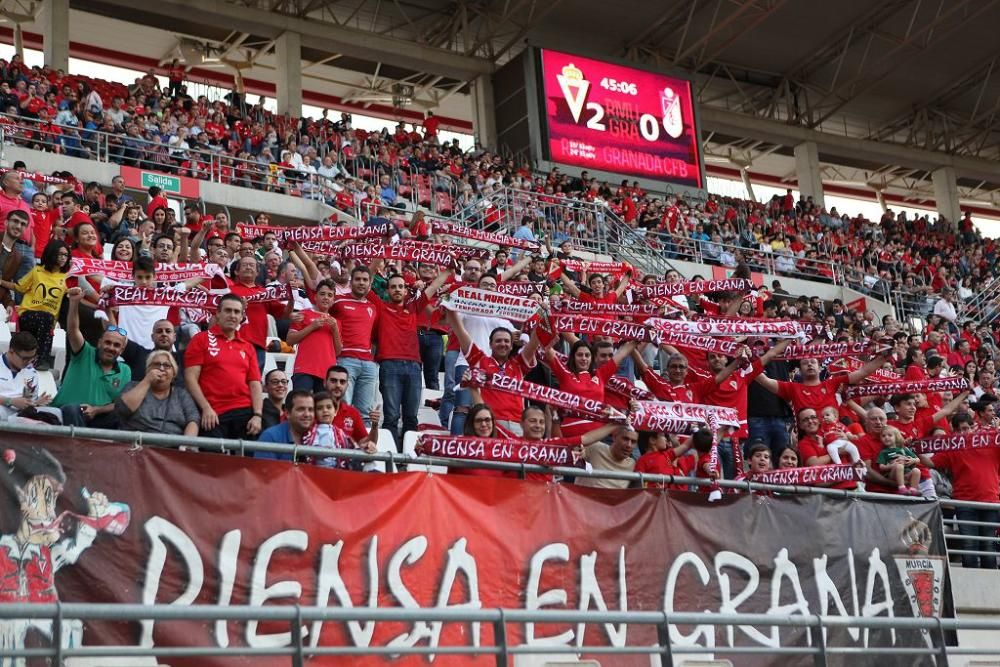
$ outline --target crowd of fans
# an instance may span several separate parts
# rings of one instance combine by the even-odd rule
[[[407,433],[416,431],[425,390],[436,391],[437,428],[456,434],[547,441],[581,449],[582,459],[594,468],[733,479],[776,467],[824,466],[845,457],[865,463],[867,490],[934,496],[947,489],[957,500],[998,501],[1000,464],[996,449],[940,458],[912,457],[905,443],[934,433],[996,428],[998,333],[962,320],[953,290],[969,289],[992,276],[996,249],[964,221],[957,236],[936,225],[887,214],[878,224],[825,211],[788,195],[763,205],[714,197],[690,207],[672,196],[660,201],[626,183],[614,190],[587,177],[539,176],[489,154],[466,156],[451,147],[438,147],[430,127],[422,136],[363,135],[343,123],[332,135],[312,134],[306,121],[287,127],[276,117],[251,121],[301,157],[300,142],[339,154],[334,166],[370,155],[373,182],[366,195],[376,225],[394,208],[396,236],[437,244],[457,241],[432,233],[422,212],[406,213],[392,199],[400,185],[380,159],[430,155],[421,168],[431,180],[453,179],[467,199],[455,207],[482,217],[481,197],[502,184],[535,191],[535,215],[492,223],[520,240],[541,242],[538,253],[495,248],[488,257],[465,255],[456,267],[376,258],[367,265],[280,241],[263,213],[244,231],[222,211],[209,215],[192,203],[178,221],[157,187],[143,195],[127,192],[120,178],[107,186],[68,178],[23,178],[17,166],[0,177],[0,295],[16,328],[0,369],[0,417],[161,433],[237,438],[374,451],[381,426],[401,450]],[[793,296],[776,286],[674,298],[669,305],[686,316],[715,315],[825,324],[824,341],[875,341],[890,347],[841,371],[814,358],[791,363],[778,358],[785,343],[769,342],[760,358],[744,346],[733,356],[545,330],[537,318],[522,324],[499,318],[456,314],[440,307],[441,298],[463,284],[494,292],[509,282],[528,284],[530,297],[543,304],[553,297],[590,304],[634,303],[641,284],[684,281],[677,272],[645,277],[632,267],[612,274],[589,270],[572,245],[595,222],[586,216],[546,215],[546,204],[562,198],[602,201],[665,252],[678,252],[655,234],[664,230],[706,246],[733,241],[736,276],[750,278],[763,253],[823,254],[877,273],[876,280],[934,295],[937,303],[920,333],[912,333],[895,320],[809,295]],[[606,390],[613,375],[644,384],[656,399],[732,407],[742,423],[733,433],[640,433],[566,413],[467,380],[471,369],[564,389],[627,412],[631,406]],[[223,152],[264,149],[241,140],[242,104],[223,105],[222,138],[206,128],[201,106],[177,86],[171,98],[139,86],[95,115],[90,101],[101,88],[83,80],[66,92],[65,77],[11,63],[0,67],[14,97],[26,83],[36,91],[18,104],[21,115],[48,113],[32,103],[41,77],[60,90],[54,99],[105,123],[119,110],[132,122],[152,113],[173,139],[188,122]],[[841,397],[843,386],[861,384],[879,371],[911,380],[962,375],[969,380],[969,391],[869,397],[858,404]],[[106,305],[109,292],[121,285],[209,291],[221,298],[208,318],[188,308],[162,305]],[[55,396],[39,392],[38,373],[53,366],[52,334],[57,322],[65,330],[68,359]],[[126,261],[131,277],[68,271],[73,259]],[[214,266],[203,275],[167,284],[157,276],[164,266],[187,263]],[[996,511],[965,510],[963,531],[982,532],[974,523],[1000,520]],[[296,351],[294,370],[266,369],[269,352]],[[581,477],[577,483],[613,487],[627,486],[620,479]],[[969,556],[966,564],[996,567],[996,559]],[[312,460],[318,465],[349,466],[333,455]],[[263,298],[273,286],[289,288],[284,299]],[[719,436],[720,466],[711,465],[709,451]]]

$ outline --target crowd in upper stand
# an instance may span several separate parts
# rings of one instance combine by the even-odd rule
[[[128,193],[121,178],[104,185],[68,174],[22,179],[19,164],[0,178],[0,290],[15,330],[0,368],[0,416],[57,423],[375,450],[380,425],[401,449],[429,390],[435,392],[436,428],[477,437],[557,438],[562,445],[583,447],[584,459],[598,469],[735,477],[770,468],[829,464],[839,457],[827,448],[831,434],[866,465],[868,489],[931,496],[948,487],[957,499],[997,501],[999,462],[990,449],[973,465],[961,457],[936,459],[952,477],[930,476],[934,461],[909,462],[904,442],[935,433],[997,427],[997,331],[963,319],[960,291],[978,289],[995,273],[995,247],[963,219],[957,234],[944,223],[887,214],[877,223],[829,212],[788,195],[760,204],[711,196],[701,203],[655,197],[623,182],[619,187],[554,171],[544,176],[488,153],[437,145],[435,122],[424,122],[423,132],[368,133],[350,129],[350,121],[295,121],[249,106],[189,99],[179,83],[163,96],[150,75],[128,88],[26,67],[0,62],[8,110],[62,127],[59,151],[85,150],[92,129],[156,136],[176,173],[195,175],[183,162],[198,145],[222,155],[260,159],[273,149],[292,152],[272,183],[248,178],[243,185],[289,190],[286,171],[317,170],[320,195],[365,218],[396,219],[398,236],[440,244],[456,242],[431,232],[423,212],[413,212],[398,164],[404,161],[438,190],[457,194],[452,208],[482,217],[482,199],[503,185],[533,191],[534,213],[517,220],[485,220],[488,227],[543,246],[536,254],[496,247],[486,258],[469,255],[447,271],[429,263],[375,260],[366,265],[279,241],[274,231],[240,232],[223,210],[208,214],[192,203],[179,220],[157,187],[144,194]],[[821,322],[831,341],[891,340],[891,350],[838,373],[814,359],[786,363],[770,353],[754,361],[746,349],[731,357],[562,332],[544,341],[537,324],[449,313],[438,307],[441,298],[462,284],[493,291],[510,282],[535,285],[529,296],[542,303],[555,294],[585,303],[625,303],[643,281],[683,281],[678,273],[647,277],[632,269],[612,275],[561,262],[579,258],[572,242],[592,232],[594,221],[566,206],[560,216],[547,216],[546,204],[574,199],[604,203],[652,247],[674,257],[695,242],[707,263],[727,264],[748,279],[768,254],[800,260],[825,256],[862,273],[861,288],[875,291],[882,282],[929,296],[935,305],[921,333],[912,333],[895,320],[810,294],[790,295],[776,282],[746,294],[725,292],[677,298],[670,304],[695,317],[702,313]],[[658,399],[733,407],[744,424],[720,444],[721,469],[710,469],[704,432],[691,438],[604,426],[485,387],[464,386],[469,368],[518,377],[614,404],[605,384],[614,374],[644,384]],[[118,286],[166,287],[161,266],[186,263],[218,267],[168,284],[180,292],[207,290],[222,298],[207,318],[196,309],[162,305],[106,306],[105,297]],[[903,394],[855,406],[840,397],[840,385],[861,383],[880,368],[910,380],[952,376],[968,378],[969,392]],[[40,377],[54,364],[53,333],[57,323],[64,332],[67,357],[54,396],[40,391]],[[131,275],[66,274],[71,261],[106,258],[127,262]],[[268,364],[272,353],[297,352],[291,375]],[[285,299],[255,300],[274,285],[291,287]],[[14,134],[14,141],[52,150],[53,144]],[[145,165],[146,156],[122,151],[113,158]],[[735,451],[744,452],[749,468],[736,470]],[[332,456],[315,460],[320,465],[348,465]],[[263,212],[251,221],[264,229],[270,220]],[[620,486],[617,480],[589,479],[585,483]],[[997,520],[989,511],[971,520]]]

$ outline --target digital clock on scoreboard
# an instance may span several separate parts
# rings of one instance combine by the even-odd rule
[[[548,50],[540,49],[543,102],[541,107],[546,129],[545,145],[548,159],[555,162],[698,188],[703,187],[700,154],[700,145],[694,118],[691,83],[687,80]]]

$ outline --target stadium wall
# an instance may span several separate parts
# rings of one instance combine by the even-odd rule
[[[1000,620],[1000,598],[996,593],[1000,588],[1000,571],[980,569],[968,569],[953,567],[950,571],[953,597],[957,618],[969,620]],[[996,647],[997,643],[996,633],[991,631],[977,630],[960,630],[958,634],[959,644],[963,649]],[[996,667],[1000,662],[997,656],[979,656],[971,655],[951,658],[948,664],[953,667]]]

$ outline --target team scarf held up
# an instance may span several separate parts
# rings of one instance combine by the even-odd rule
[[[685,334],[693,336],[706,336],[782,338],[805,340],[808,336],[798,322],[790,320],[766,320],[750,322],[735,320],[704,319],[695,321],[654,318],[646,321],[646,325],[654,329],[666,341],[670,340],[667,337],[677,334]]]
[[[586,261],[567,259],[558,260],[559,268],[563,271],[571,271],[577,273],[586,271],[590,274],[604,274],[618,276],[634,271],[632,267],[628,262],[608,262]],[[556,278],[562,273],[560,271],[553,276]]]
[[[945,378],[915,381],[873,382],[849,386],[846,390],[847,398],[856,398],[866,396],[891,396],[897,394],[924,393],[950,391],[964,391],[969,388],[968,381],[963,377],[958,376]]]
[[[413,241],[401,241],[397,243],[354,243],[341,248],[341,258],[368,261],[375,259],[399,260],[432,264],[457,270],[460,258],[479,257],[484,250],[465,246],[444,245]]]
[[[639,401],[635,411],[629,415],[629,422],[633,429],[640,431],[675,433],[684,434],[696,430],[698,426],[709,423],[709,413],[715,426],[729,426],[737,428],[741,425],[738,413],[735,409],[708,405],[673,402],[655,401]]]
[[[540,307],[537,302],[526,298],[470,287],[463,286],[453,291],[442,300],[441,305],[446,309],[469,315],[502,318],[520,322],[527,321],[536,315]]]
[[[99,275],[117,281],[125,281],[130,282],[134,279],[133,266],[131,262],[72,257],[68,276],[86,276]],[[210,278],[223,275],[223,268],[213,263],[157,263],[154,270],[158,283],[176,283],[198,278]]]
[[[628,400],[645,401],[657,401],[656,397],[652,393],[645,389],[638,387],[627,379],[619,375],[613,375],[608,381],[605,386],[606,390]],[[552,350],[556,356],[564,365],[568,367],[568,357],[562,353]],[[539,349],[539,360],[545,363],[545,356],[544,351]]]
[[[389,237],[396,233],[396,227],[390,223],[384,223],[379,225],[369,226],[341,226],[337,227],[327,226],[302,226],[287,228],[281,228],[275,233],[279,243],[286,244],[290,242],[309,243],[340,242],[351,240],[373,239]]]
[[[1000,430],[994,429],[988,429],[935,437],[924,438],[911,441],[908,447],[918,454],[932,454],[948,452],[966,452],[992,448],[1000,448]]]
[[[552,297],[551,310],[554,314],[579,315],[638,317],[642,318],[662,315],[665,311],[665,306],[653,304],[639,304],[591,302]],[[677,310],[666,306],[668,312]]]
[[[500,374],[488,374],[479,370],[472,370],[470,379],[461,383],[462,387],[474,387],[485,388],[520,396],[526,400],[538,402],[569,411],[584,418],[602,422],[626,423],[627,419],[626,415],[603,402],[584,398],[572,393]]]
[[[792,486],[823,486],[847,482],[863,482],[867,473],[865,468],[856,464],[846,463],[782,469],[778,469],[750,474],[749,481],[765,484]]]
[[[550,467],[576,467],[580,461],[575,439],[554,439],[535,441],[516,438],[482,438],[470,436],[453,436],[445,434],[440,435],[424,433],[419,435],[415,452],[420,455],[443,458],[532,464]]]
[[[184,291],[162,287],[148,288],[129,286],[115,286],[101,299],[102,307],[137,306],[163,306],[216,311],[219,303],[224,294],[195,289]],[[273,284],[264,287],[258,292],[244,298],[247,303],[287,302],[291,295],[289,285]]]
[[[441,220],[432,220],[430,224],[431,233],[452,236],[505,247],[510,247],[532,251],[537,251],[541,248],[539,243],[517,238],[503,234],[461,226]]]
[[[651,300],[671,298],[677,296],[683,296],[693,294],[706,294],[716,292],[748,292],[757,288],[752,280],[739,278],[717,280],[697,281],[684,281],[672,283],[660,282],[649,285],[643,285],[633,288],[634,295],[638,298],[643,298]]]
[[[737,316],[717,315],[694,316],[695,321],[722,322],[737,322],[749,324],[761,323],[772,324],[777,322],[781,322],[786,326],[793,327],[802,332],[805,338],[811,339],[826,335],[826,329],[825,325],[815,322],[792,320],[778,320],[770,318],[761,318]]]
[[[549,317],[548,325],[553,332],[571,332],[591,336],[607,336],[615,339],[654,343],[659,344],[660,338],[656,331],[643,324],[611,319],[556,314]]]

